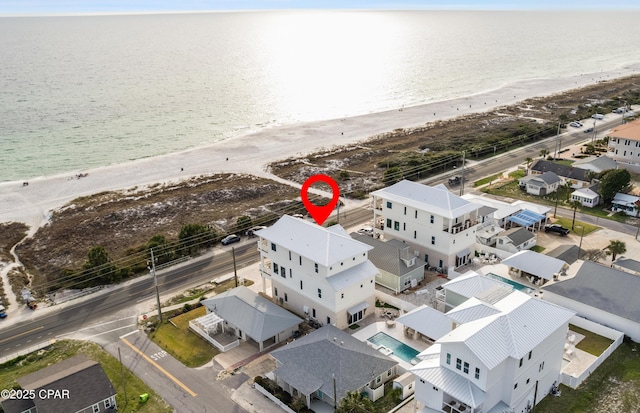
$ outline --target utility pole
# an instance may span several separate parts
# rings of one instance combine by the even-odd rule
[[[151,273],[154,279],[157,303],[159,324],[162,322],[162,316],[160,300],[158,283],[157,278],[155,264],[155,260],[153,250],[153,248],[150,249],[151,258],[151,262],[150,267]]]
[[[596,127],[596,121],[594,118],[594,123],[593,132],[594,132],[593,134],[592,143],[595,144],[597,132]]]
[[[465,180],[464,178],[465,158],[465,151],[462,151],[462,169],[461,173],[460,192],[460,196],[462,196],[464,192],[464,184]]]
[[[238,280],[236,264],[235,249],[236,248],[232,247],[232,251],[233,267],[234,271],[235,287],[238,287]]]
[[[337,395],[336,384],[336,380],[335,373],[332,374],[333,379],[333,383],[334,401],[334,412],[337,412],[338,404]]]
[[[558,143],[560,136],[560,121],[558,124],[556,139],[556,144],[554,147],[554,160],[556,159],[557,155],[557,154],[560,150]]]

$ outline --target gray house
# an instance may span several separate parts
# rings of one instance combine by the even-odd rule
[[[369,259],[377,268],[380,272],[376,276],[376,283],[392,290],[397,294],[409,288],[414,287],[424,279],[424,268],[426,263],[420,258],[411,253],[408,245],[394,239],[385,242],[374,238],[370,236],[353,233],[349,235],[354,239],[360,241],[375,248],[369,252]]]
[[[500,234],[496,239],[496,247],[497,249],[514,253],[522,250],[529,249],[536,245],[536,236],[530,231],[523,227],[514,227]]]
[[[116,408],[115,396],[116,391],[99,363],[88,359],[83,355],[77,355],[17,379],[18,383],[23,390],[31,390],[35,392],[35,398],[31,400],[5,400],[1,403],[5,413],[42,413],[59,412],[92,413],[115,412]],[[46,397],[47,393],[53,396]]]
[[[539,175],[527,175],[519,180],[519,186],[525,188],[527,193],[538,196],[543,196],[555,192],[561,183],[561,180],[559,176],[553,172],[546,172]]]
[[[573,188],[581,188],[590,185],[591,179],[590,180],[591,171],[570,165],[561,164],[540,159],[533,163],[530,169],[530,175],[537,176],[543,175],[544,173],[551,172],[560,177],[563,183],[570,183]]]
[[[373,402],[384,395],[384,384],[392,380],[396,374],[397,362],[366,344],[337,328],[327,325],[270,353],[276,361],[276,368],[273,372],[276,382],[293,396],[302,395],[306,398],[308,408],[313,400],[318,400],[333,406],[349,392],[365,392]]]
[[[640,342],[640,302],[637,297],[640,286],[640,277],[633,274],[618,270],[590,261],[584,261],[574,277],[551,284],[542,288],[544,300],[575,311],[577,315],[623,332],[635,342]]]
[[[207,308],[207,315],[190,322],[190,328],[197,333],[223,351],[226,351],[239,343],[238,339],[256,344],[260,351],[265,349],[291,337],[303,320],[295,315],[245,287],[240,286],[208,299],[202,301],[202,305]],[[229,336],[233,337],[231,341],[225,339]]]

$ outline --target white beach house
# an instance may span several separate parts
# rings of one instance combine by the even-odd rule
[[[368,253],[373,247],[352,239],[340,225],[325,228],[310,222],[285,215],[270,227],[256,232],[260,257],[260,268],[265,294],[267,279],[271,282],[273,299],[285,308],[305,318],[313,319],[322,325],[330,324],[342,329],[359,321],[372,312],[375,304],[375,279],[378,271],[368,258]]]
[[[491,304],[473,297],[460,306],[465,308],[458,318],[455,309],[446,314],[459,323],[456,327],[417,357],[423,360],[410,370],[416,377],[415,397],[421,406],[420,413],[444,412],[461,413],[527,412],[552,390],[554,384],[559,383],[568,323],[574,312],[529,296],[518,291],[514,291]]]
[[[397,239],[409,245],[415,254],[421,257],[429,265],[443,269],[447,267],[456,268],[469,263],[473,256],[476,239],[476,231],[481,224],[480,213],[481,205],[467,201],[453,194],[444,185],[430,186],[405,180],[371,194],[373,198],[375,231],[374,236]]]
[[[640,120],[636,120],[619,126],[611,130],[609,134],[608,146],[606,156],[617,162],[620,167],[631,170],[636,172],[640,171]]]

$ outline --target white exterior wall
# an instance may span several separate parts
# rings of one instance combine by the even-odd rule
[[[610,137],[608,144],[607,156],[619,162],[635,166],[640,168],[640,141],[638,140]]]
[[[427,254],[427,264],[440,267],[440,260],[442,260],[442,266],[455,267],[456,253],[466,248],[470,248],[472,258],[475,248],[475,233],[480,224],[475,217],[470,217],[469,214],[452,220],[432,213],[428,211],[416,209],[394,201],[389,209],[385,199],[374,197],[374,205],[380,204],[382,210],[374,209],[375,222],[382,218],[382,231],[385,237],[398,239],[408,244],[412,250],[418,251],[423,260]],[[451,233],[446,231],[457,224],[464,224],[467,219],[473,224],[463,230],[454,229]],[[387,219],[391,219],[391,227],[387,227]],[[379,225],[375,231],[380,231]],[[433,216],[433,223],[430,221]]]
[[[572,310],[576,312],[578,316],[582,317],[622,332],[636,342],[640,343],[640,323],[629,320],[613,314],[607,313],[603,311],[585,304],[575,301],[548,291],[544,291],[543,299],[550,302]]]
[[[418,283],[424,279],[424,267],[421,266],[402,276],[398,276],[383,270],[379,269],[379,273],[375,278],[376,283],[392,290],[397,293],[404,291],[406,289],[411,287],[410,280],[415,279]]]
[[[443,401],[443,395],[444,393],[442,389],[435,389],[433,384],[429,383],[418,377],[416,377],[415,386],[415,399],[422,404],[422,405],[437,411],[442,411]]]
[[[272,251],[271,242],[260,240],[258,245],[261,252],[261,261],[270,260],[271,266],[262,265],[262,277],[271,279],[274,299],[285,308],[304,318],[311,317],[315,319],[323,325],[327,324],[327,316],[337,328],[343,329],[348,326],[347,310],[355,305],[365,301],[369,304],[366,315],[373,311],[375,304],[375,275],[336,291],[329,282],[328,278],[369,260],[366,253],[351,257],[341,262],[334,263],[328,267],[318,264],[318,273],[314,272],[316,263],[276,244],[276,251]],[[279,266],[277,275],[274,271],[275,265]],[[308,312],[303,311],[308,306]],[[285,269],[283,278],[282,268]],[[315,308],[315,317],[312,315]],[[319,298],[318,289],[321,293]]]

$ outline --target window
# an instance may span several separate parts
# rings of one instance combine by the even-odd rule
[[[528,359],[530,360],[532,356],[532,352],[531,350],[528,354]]]
[[[475,368],[475,379],[479,379],[480,377],[480,370],[479,368]]]
[[[413,238],[416,239],[417,237],[417,231],[414,231]]]
[[[314,269],[316,273],[320,272],[318,271],[319,267],[317,263],[314,264]]]
[[[541,372],[544,368],[544,360],[539,366],[539,372]]]
[[[314,307],[312,310],[312,317],[315,318],[316,316],[316,311]]]
[[[290,262],[292,260],[292,256],[291,251],[288,252],[289,258]]]
[[[381,382],[381,378],[379,375],[376,380],[376,383],[380,383]]]
[[[303,282],[304,281],[300,280],[300,288],[302,291],[303,287]]]
[[[291,279],[292,277],[292,270],[290,267],[289,271],[289,275]]]
[[[286,271],[285,267],[282,267],[281,265],[280,270],[281,277],[286,278]]]
[[[389,369],[387,373],[388,378],[390,376],[391,376],[392,373],[392,369]]]
[[[451,354],[449,353],[447,353],[446,358],[446,364],[450,365],[451,363]]]
[[[317,289],[318,295],[319,296],[317,297],[322,298],[322,292],[320,288]]]
[[[418,218],[418,212],[416,209],[414,213],[414,218]]]
[[[274,288],[274,294],[277,298],[278,295],[278,291],[277,288]]]
[[[404,210],[404,215],[408,214],[407,213],[407,208],[405,205]]]
[[[389,201],[386,202],[386,206],[388,209],[392,209],[392,203]]]
[[[529,384],[530,380],[530,379],[529,377],[526,381],[526,384]]]
[[[406,231],[406,223],[403,223],[403,230]]]
[[[105,409],[109,409],[107,408],[111,407],[112,403],[110,398],[105,400],[104,401]]]
[[[465,362],[464,361],[463,368],[463,372],[466,374],[470,373],[469,372],[469,363]]]
[[[302,258],[303,257],[299,256],[299,265],[302,265]]]
[[[523,363],[523,359],[522,357],[519,361],[519,367],[522,367]]]
[[[432,236],[431,239],[431,244],[434,245],[435,245],[435,236]]]
[[[279,268],[278,264],[274,263],[273,266],[273,270],[275,274],[278,274],[279,272]]]
[[[462,362],[461,359],[457,358],[456,361],[456,369],[461,370],[462,366]]]
[[[327,317],[327,323],[328,325],[331,324],[331,319],[328,315]]]
[[[390,219],[386,219],[386,226],[387,228],[391,228],[392,226],[392,220]]]
[[[433,224],[434,222],[434,215],[431,215],[430,218],[430,223]]]
[[[276,245],[275,243],[271,243],[271,249],[272,251],[276,251],[277,250]]]
[[[284,296],[284,301],[287,302],[288,300],[288,295],[286,292]]]
[[[344,299],[344,293],[341,293],[341,299]]]
[[[99,413],[100,411],[100,409],[99,404],[95,404],[92,406],[93,412],[94,413]]]
[[[398,221],[394,221],[394,230],[398,231],[400,227],[399,224],[399,222]]]
[[[517,389],[518,385],[518,383],[515,383],[514,386],[514,390]]]

